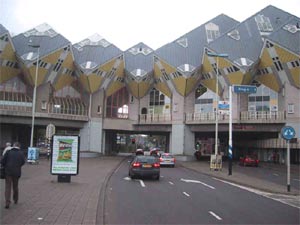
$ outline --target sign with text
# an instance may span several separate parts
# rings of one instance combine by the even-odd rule
[[[255,93],[257,92],[257,88],[256,86],[248,85],[234,85],[233,88],[234,93]]]
[[[78,174],[79,168],[79,136],[62,136],[54,135],[53,138],[52,148],[51,167],[51,174],[56,175],[63,174],[74,175]]]

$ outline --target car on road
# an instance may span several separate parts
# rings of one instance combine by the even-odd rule
[[[171,154],[167,153],[162,153],[160,157],[160,165],[163,166],[168,166],[175,167],[175,163],[176,161],[175,157]]]
[[[160,177],[160,164],[158,158],[154,156],[142,155],[137,155],[139,156],[135,156],[133,160],[131,162],[129,167],[129,171],[128,175],[133,179],[137,177],[143,178],[148,177],[152,177],[159,181]]]
[[[144,150],[142,149],[136,149],[136,150],[135,154],[138,155],[144,155]]]
[[[245,166],[256,166],[256,168],[259,164],[259,161],[256,156],[249,155],[245,155],[247,156],[240,157],[240,162],[239,160],[240,165]]]

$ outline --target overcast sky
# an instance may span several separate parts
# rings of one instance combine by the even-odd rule
[[[300,0],[249,0],[245,1],[241,0],[188,0],[84,0],[80,1],[76,0],[0,0],[0,23],[10,31],[14,35],[25,32],[43,23],[47,23],[56,31],[72,42],[74,44],[96,33],[123,50],[125,50],[140,42],[147,44],[151,48],[156,49],[176,39],[182,35],[205,23],[209,20],[222,13],[235,19],[241,22],[254,14],[268,5],[272,5],[292,14],[296,16],[300,17]]]

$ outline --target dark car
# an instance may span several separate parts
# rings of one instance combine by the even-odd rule
[[[240,165],[247,166],[255,166],[257,167],[259,163],[259,159],[258,161],[257,157],[249,155],[247,155],[243,157],[240,157]]]
[[[142,177],[140,178],[148,177],[152,177],[159,181],[160,177],[160,164],[158,158],[153,156],[143,155],[137,155],[131,162],[129,168],[129,177],[131,177],[133,179],[137,177]]]

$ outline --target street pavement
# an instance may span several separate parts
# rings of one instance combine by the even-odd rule
[[[53,224],[57,225],[70,224],[102,224],[104,208],[104,191],[107,181],[116,168],[127,158],[123,156],[101,156],[99,157],[88,157],[80,158],[79,169],[79,174],[71,177],[71,183],[63,183],[57,181],[57,175],[50,175],[50,162],[46,159],[40,159],[38,164],[30,164],[26,163],[22,170],[22,176],[19,182],[19,201],[17,205],[11,204],[10,209],[5,209],[4,193],[5,181],[0,179],[1,195],[0,224],[14,224],[18,225],[25,224]],[[291,191],[287,193],[287,187],[283,184],[274,184],[262,178],[259,173],[248,172],[248,169],[245,170],[234,164],[233,169],[233,174],[229,177],[226,163],[223,164],[222,170],[215,171],[209,169],[209,163],[206,161],[178,161],[177,166],[182,166],[189,169],[235,183],[273,193],[277,193],[289,195],[299,195],[299,189],[294,189],[291,186]],[[280,173],[284,173],[287,167],[283,165],[262,164],[260,168],[252,168],[274,171]],[[299,165],[292,165],[291,170],[291,175],[299,177]]]

